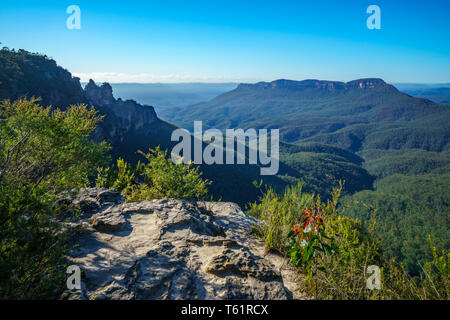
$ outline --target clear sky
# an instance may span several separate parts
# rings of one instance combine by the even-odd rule
[[[308,78],[345,81],[366,77],[379,77],[389,82],[450,82],[450,0],[444,0],[366,0],[298,0],[294,1],[280,0],[273,1],[257,0],[210,0],[204,1],[188,0],[104,1],[64,0],[44,1],[0,0],[0,41],[3,46],[46,54],[84,81],[91,77],[98,81],[123,82],[243,82],[266,81],[282,78],[300,80]],[[69,5],[78,5],[81,10],[81,30],[69,30],[66,26],[67,15],[66,10]],[[381,10],[381,30],[369,30],[366,25],[368,5],[377,4]]]

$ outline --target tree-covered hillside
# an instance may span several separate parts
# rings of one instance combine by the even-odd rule
[[[333,135],[348,132],[351,136],[355,135],[358,144],[363,142],[358,131],[361,125],[373,125],[363,129],[364,133],[368,128],[372,130],[385,123],[398,127],[415,120],[425,119],[431,117],[435,118],[441,116],[448,111],[447,107],[441,106],[425,99],[414,98],[399,91],[394,87],[379,79],[361,79],[346,83],[329,81],[309,80],[301,81],[279,80],[268,83],[264,82],[255,84],[242,84],[236,89],[221,95],[208,102],[185,107],[169,108],[162,111],[160,116],[180,126],[191,128],[194,120],[202,120],[205,127],[212,127],[221,129],[238,127],[247,128],[279,128],[283,140],[287,142],[297,142],[323,135]],[[355,145],[352,150],[357,152],[359,146]]]
[[[374,191],[362,191],[348,197],[344,201],[345,214],[351,217],[360,219],[368,223],[376,221],[375,229],[382,243],[384,251],[389,257],[394,257],[402,261],[409,272],[417,277],[421,272],[421,267],[426,259],[431,259],[427,240],[429,235],[437,247],[448,250],[450,243],[449,216],[450,194],[450,172],[442,174],[408,175],[395,174],[377,181]]]
[[[402,90],[404,92],[415,97],[425,98],[434,101],[434,102],[446,105],[450,105],[450,88],[447,83],[447,87],[437,87],[427,88],[426,86],[421,88],[406,88]]]
[[[78,78],[74,78],[67,70],[57,66],[56,62],[44,55],[32,53],[25,50],[20,50],[16,51],[3,48],[0,52],[0,101],[4,99],[9,99],[13,100],[24,97],[41,97],[43,105],[51,105],[65,107],[75,103],[86,103],[87,101],[84,96]]]

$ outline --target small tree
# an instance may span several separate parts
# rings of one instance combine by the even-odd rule
[[[128,202],[164,198],[193,199],[200,199],[204,197],[208,194],[207,186],[211,183],[207,180],[202,179],[202,174],[197,167],[193,167],[192,163],[188,164],[174,164],[169,156],[167,156],[167,151],[160,150],[158,146],[154,149],[150,149],[148,153],[138,152],[145,157],[147,163],[139,162],[134,170],[122,159],[117,160],[116,168],[112,170],[109,168],[98,168],[97,186],[102,187],[110,187],[119,190],[126,198]]]
[[[18,187],[28,186],[34,189],[38,188],[44,193],[55,193],[61,190],[84,186],[89,183],[88,177],[95,173],[95,169],[99,163],[104,163],[108,160],[107,153],[111,147],[105,142],[96,143],[91,138],[91,134],[103,117],[98,115],[94,109],[90,109],[83,105],[71,106],[65,111],[48,107],[44,108],[39,105],[37,99],[22,99],[14,102],[7,100],[0,104],[0,166],[0,179]]]
[[[51,202],[57,192],[86,185],[99,162],[106,161],[109,147],[105,142],[97,143],[90,138],[101,118],[94,109],[88,109],[85,105],[71,106],[65,111],[40,106],[37,99],[22,99],[14,102],[6,101],[0,103],[0,299],[20,299],[51,298],[57,296],[64,274],[63,268],[65,248],[59,231],[60,227],[52,217]]]

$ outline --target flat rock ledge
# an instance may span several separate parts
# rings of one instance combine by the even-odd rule
[[[285,258],[265,251],[264,244],[251,234],[252,226],[258,221],[246,215],[235,203],[213,202],[194,202],[172,199],[145,201],[138,203],[124,203],[124,199],[114,190],[92,188],[81,190],[72,202],[83,212],[81,223],[68,223],[67,230],[71,230],[69,240],[72,247],[68,258],[71,263],[81,268],[81,290],[63,292],[62,299],[106,299],[110,300],[139,299],[203,299],[207,300],[236,299],[304,299],[297,289],[301,282],[301,275],[287,263]]]

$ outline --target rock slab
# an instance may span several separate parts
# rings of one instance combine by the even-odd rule
[[[80,267],[82,271],[82,289],[77,291],[67,291],[63,294],[62,299],[109,299],[113,300],[134,299],[294,299],[303,298],[296,289],[302,281],[297,271],[289,266],[285,259],[272,253],[267,254],[264,249],[264,244],[251,234],[252,227],[257,221],[243,213],[239,206],[233,203],[199,202],[171,199],[154,200],[137,203],[124,203],[122,198],[116,191],[96,188],[82,190],[74,203],[83,204],[90,202],[89,206],[81,206],[89,209],[76,233],[71,235],[72,248],[68,257],[71,263]]]

